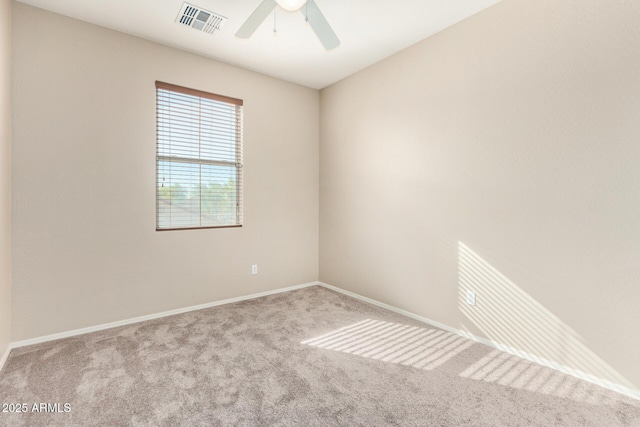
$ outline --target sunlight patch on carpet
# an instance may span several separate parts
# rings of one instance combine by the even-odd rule
[[[594,387],[585,387],[584,381],[534,363],[523,363],[522,359],[516,356],[508,354],[498,350],[494,350],[459,374],[462,377],[487,382],[529,391],[592,404],[614,404],[614,398],[607,390]]]
[[[367,319],[317,337],[302,341],[301,344],[319,348],[341,352],[390,363],[399,364],[425,370],[432,370],[443,364],[471,346],[473,342],[454,334],[445,331],[376,320]]]

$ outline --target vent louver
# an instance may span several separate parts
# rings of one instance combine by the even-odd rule
[[[177,23],[187,26],[199,31],[211,34],[220,29],[223,24],[228,18],[185,2],[182,6],[176,20]]]

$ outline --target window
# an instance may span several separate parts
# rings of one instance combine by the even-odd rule
[[[156,230],[166,230],[242,226],[242,100],[209,93],[156,81],[157,112],[157,139]]]

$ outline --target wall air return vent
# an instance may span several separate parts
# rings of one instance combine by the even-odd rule
[[[177,23],[187,26],[199,31],[211,34],[220,29],[222,25],[228,18],[185,2],[182,6],[176,20]]]

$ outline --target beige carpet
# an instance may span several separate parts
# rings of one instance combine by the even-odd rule
[[[262,298],[208,309],[14,350],[0,375],[0,403],[27,403],[28,413],[0,413],[0,425],[51,426],[55,425],[100,426],[150,425],[185,426],[233,425],[376,426],[390,425],[413,426],[591,426],[640,425],[640,402],[505,354],[404,317],[317,286]],[[39,408],[61,412],[32,412],[34,402]]]

